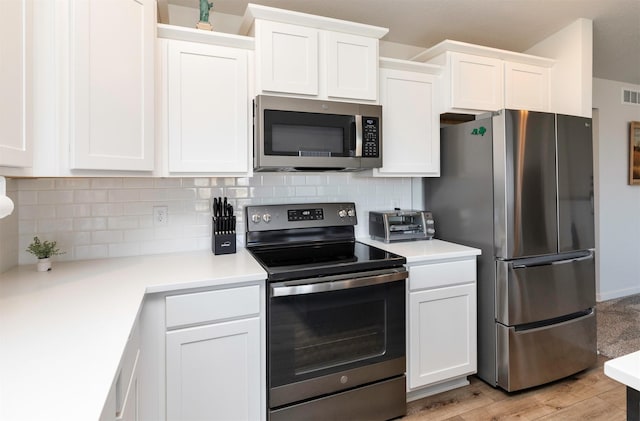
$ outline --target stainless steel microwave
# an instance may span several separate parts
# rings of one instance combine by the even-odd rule
[[[255,98],[254,105],[254,171],[358,171],[382,166],[382,106],[376,105],[260,95]]]

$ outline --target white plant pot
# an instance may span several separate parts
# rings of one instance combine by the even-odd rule
[[[37,265],[37,271],[41,272],[50,271],[51,269],[51,259],[49,258],[42,258],[44,259],[39,259]]]

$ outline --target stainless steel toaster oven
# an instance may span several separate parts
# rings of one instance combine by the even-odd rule
[[[397,209],[392,211],[370,212],[369,217],[369,233],[371,238],[389,243],[395,241],[428,240],[433,238],[435,234],[435,223],[431,212],[414,210],[403,210]]]

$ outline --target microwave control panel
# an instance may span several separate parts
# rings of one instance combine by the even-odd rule
[[[379,119],[376,117],[370,117],[362,116],[363,134],[363,142],[362,157],[379,157],[379,137]]]

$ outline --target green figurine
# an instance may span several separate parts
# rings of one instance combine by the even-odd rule
[[[213,6],[213,2],[210,3],[206,0],[200,0],[200,22],[207,22],[208,24],[209,18],[209,11]]]

